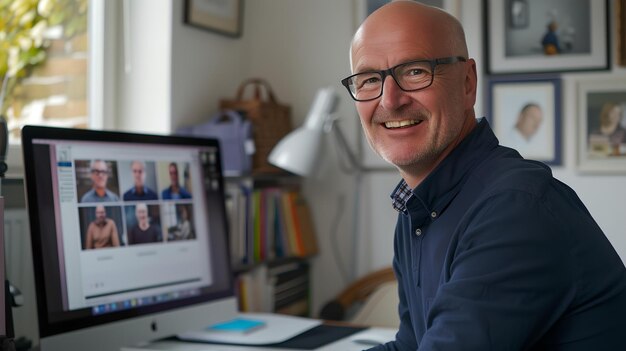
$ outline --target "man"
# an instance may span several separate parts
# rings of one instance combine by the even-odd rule
[[[159,229],[157,226],[150,223],[150,219],[148,215],[148,209],[146,203],[138,203],[135,208],[135,214],[137,222],[128,232],[128,245],[151,243],[161,241],[161,234]]]
[[[145,185],[146,172],[145,171],[145,163],[142,161],[136,161],[131,162],[131,169],[133,177],[134,182],[134,186],[132,187],[124,193],[123,198],[125,201],[148,200],[157,200],[158,198],[157,194],[151,189]]]
[[[626,350],[623,328],[626,323],[626,269],[611,245],[573,191],[552,177],[550,169],[539,162],[524,160],[515,150],[500,146],[486,120],[476,121],[474,110],[477,86],[476,62],[469,58],[462,27],[458,21],[441,10],[410,1],[397,1],[384,6],[367,18],[354,36],[351,48],[352,75],[342,81],[355,101],[364,132],[371,146],[382,158],[395,165],[403,179],[392,194],[393,205],[399,212],[394,242],[394,269],[398,280],[400,327],[395,341],[379,346],[374,350]]]
[[[173,162],[168,165],[168,170],[170,178],[170,186],[162,191],[162,198],[167,200],[176,199],[190,199],[191,195],[186,189],[179,184],[179,179],[178,168],[177,163]]]
[[[106,217],[106,211],[104,205],[98,205],[95,209],[96,219],[89,224],[85,241],[85,249],[96,249],[108,247],[120,247],[120,242],[116,225],[114,221]]]
[[[109,169],[107,163],[103,160],[97,159],[90,162],[90,169],[92,184],[92,188],[83,195],[80,202],[105,202],[120,201],[119,196],[107,188],[107,184],[109,173]]]

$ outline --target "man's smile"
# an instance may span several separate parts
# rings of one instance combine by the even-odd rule
[[[416,125],[420,124],[423,120],[400,120],[396,121],[390,121],[383,123],[384,127],[388,129],[392,129],[407,128]]]

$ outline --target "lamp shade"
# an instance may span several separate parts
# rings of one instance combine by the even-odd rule
[[[306,176],[310,175],[316,165],[321,147],[324,130],[324,125],[336,107],[337,103],[337,97],[333,88],[325,88],[319,90],[317,93],[306,120],[303,126],[293,131],[278,142],[269,155],[268,161],[272,164],[278,167],[299,175]]]
[[[278,167],[299,175],[304,176],[310,175],[317,161],[321,147],[323,133],[323,129],[313,129],[301,127],[295,130],[280,140],[271,152],[269,156],[269,162]]]

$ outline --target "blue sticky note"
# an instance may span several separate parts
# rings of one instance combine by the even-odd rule
[[[234,332],[247,333],[262,327],[265,325],[265,321],[240,318],[235,319],[213,325],[208,328],[208,330],[213,331],[219,331]]]

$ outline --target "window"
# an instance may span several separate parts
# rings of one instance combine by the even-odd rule
[[[91,45],[89,13],[92,0],[26,0],[0,1],[0,76],[2,79],[2,94],[0,112],[7,120],[10,132],[10,144],[19,143],[21,127],[26,124],[37,124],[70,127],[89,127],[90,65]]]

